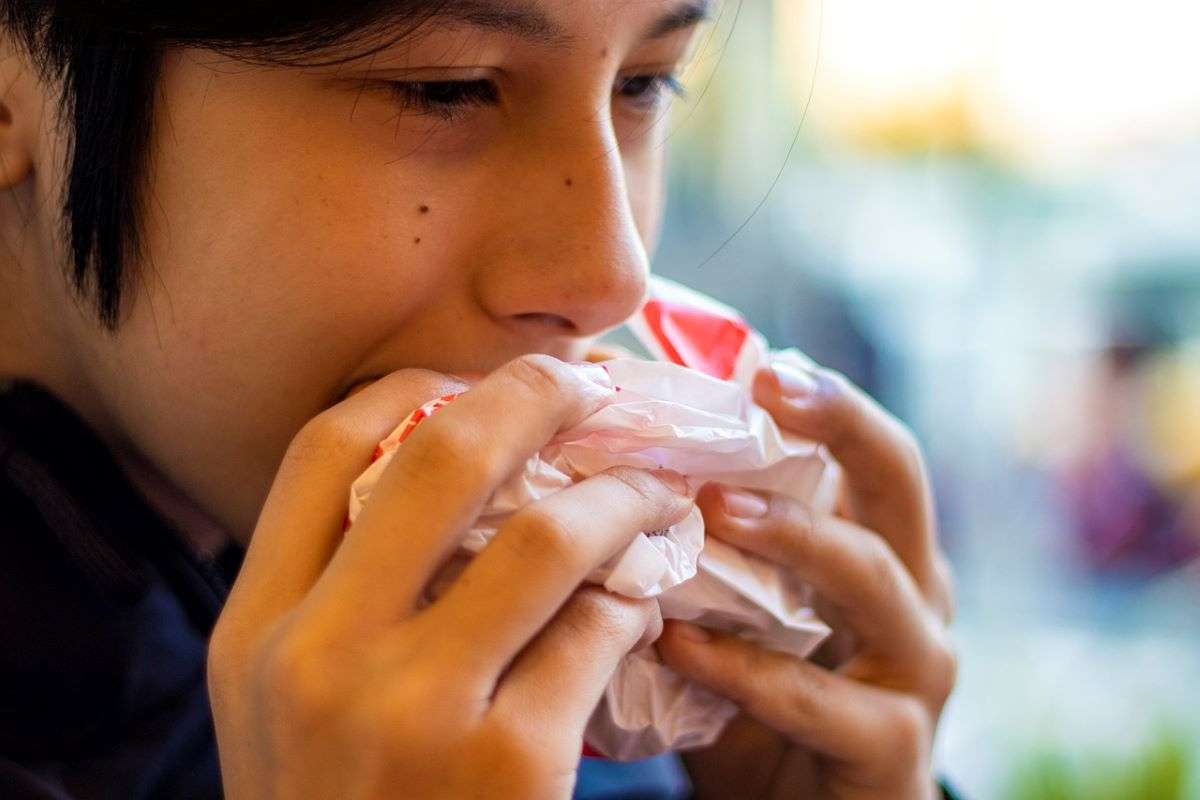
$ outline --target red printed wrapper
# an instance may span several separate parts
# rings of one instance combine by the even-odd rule
[[[461,554],[478,553],[517,509],[614,465],[673,469],[684,475],[693,491],[709,480],[789,495],[812,505],[817,512],[832,509],[838,475],[821,447],[783,432],[749,396],[750,381],[757,367],[777,359],[808,369],[812,363],[796,351],[769,351],[764,339],[732,309],[681,285],[654,277],[648,301],[628,326],[658,362],[622,357],[602,364],[614,389],[609,400],[577,425],[560,433],[494,493],[462,542]],[[810,610],[810,590],[785,570],[710,538],[706,542],[698,508],[670,529],[640,534],[628,547],[589,576],[590,581],[630,597],[657,597],[664,617],[689,620],[708,627],[729,631],[768,647],[805,657],[826,637],[830,629]],[[683,679],[657,660],[652,648],[643,648],[622,660],[584,734],[591,751],[625,761],[713,742],[736,710],[732,703]],[[416,425],[453,399],[451,394],[416,409],[377,449],[374,462],[352,485],[348,524],[352,524],[393,454]],[[594,379],[595,365],[575,366]]]

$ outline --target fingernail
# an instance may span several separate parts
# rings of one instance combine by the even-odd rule
[[[681,474],[673,470],[666,469],[650,470],[653,475],[675,492],[686,497],[690,497],[691,493],[686,478]]]
[[[706,630],[690,623],[675,620],[674,624],[680,637],[690,641],[701,643],[709,642],[712,639],[710,633]]]
[[[721,494],[724,512],[729,516],[743,518],[755,518],[765,516],[769,507],[765,499],[756,494],[745,490],[728,487],[722,487]]]
[[[818,383],[813,375],[791,365],[780,363],[774,363],[770,366],[774,373],[784,396],[795,399],[806,397],[815,393],[818,388]]]

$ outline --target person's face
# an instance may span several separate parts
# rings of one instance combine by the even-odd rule
[[[206,51],[169,52],[161,78],[145,217],[146,248],[120,329],[110,338],[81,316],[72,338],[91,389],[131,445],[239,538],[247,538],[286,445],[302,424],[364,380],[407,366],[458,374],[487,372],[521,353],[540,352],[580,360],[593,339],[634,313],[643,297],[661,210],[664,122],[669,90],[655,77],[672,73],[688,53],[696,25],[670,26],[686,3],[678,0],[495,0],[452,4],[465,18],[433,22],[421,35],[365,58],[334,67],[256,67]]]

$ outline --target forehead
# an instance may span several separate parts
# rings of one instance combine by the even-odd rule
[[[644,38],[659,38],[692,26],[708,17],[714,0],[586,0],[582,2],[565,2],[561,0],[453,0],[433,14],[429,21],[443,27],[467,27],[501,33],[550,45],[568,46],[574,42],[580,28],[589,30],[621,23],[637,25]]]

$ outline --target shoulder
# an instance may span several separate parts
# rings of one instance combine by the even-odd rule
[[[0,676],[0,784],[11,789],[18,777],[30,796],[45,798],[74,794],[133,798],[155,796],[219,797],[220,781],[204,679],[206,638],[224,597],[225,585],[211,568],[191,557],[171,530],[132,488],[99,438],[65,405],[37,386],[0,386]]]
[[[0,394],[0,673],[7,679],[0,684],[0,753],[19,758],[41,758],[81,749],[117,733],[150,704],[203,688],[204,637],[190,622],[178,595],[165,583],[153,560],[139,545],[139,537],[164,534],[144,529],[150,518],[117,507],[136,505],[136,498],[121,496],[115,467],[91,432],[55,399],[35,389],[22,387]]]
[[[0,753],[37,758],[83,745],[119,725],[129,713],[144,675],[138,665],[155,650],[164,670],[187,654],[195,664],[202,663],[202,642],[182,634],[188,627],[177,602],[150,582],[141,583],[131,578],[118,587],[115,580],[106,587],[101,575],[123,575],[123,571],[85,566],[39,511],[33,501],[10,482],[0,477],[0,624],[0,673],[6,677],[0,685]]]

